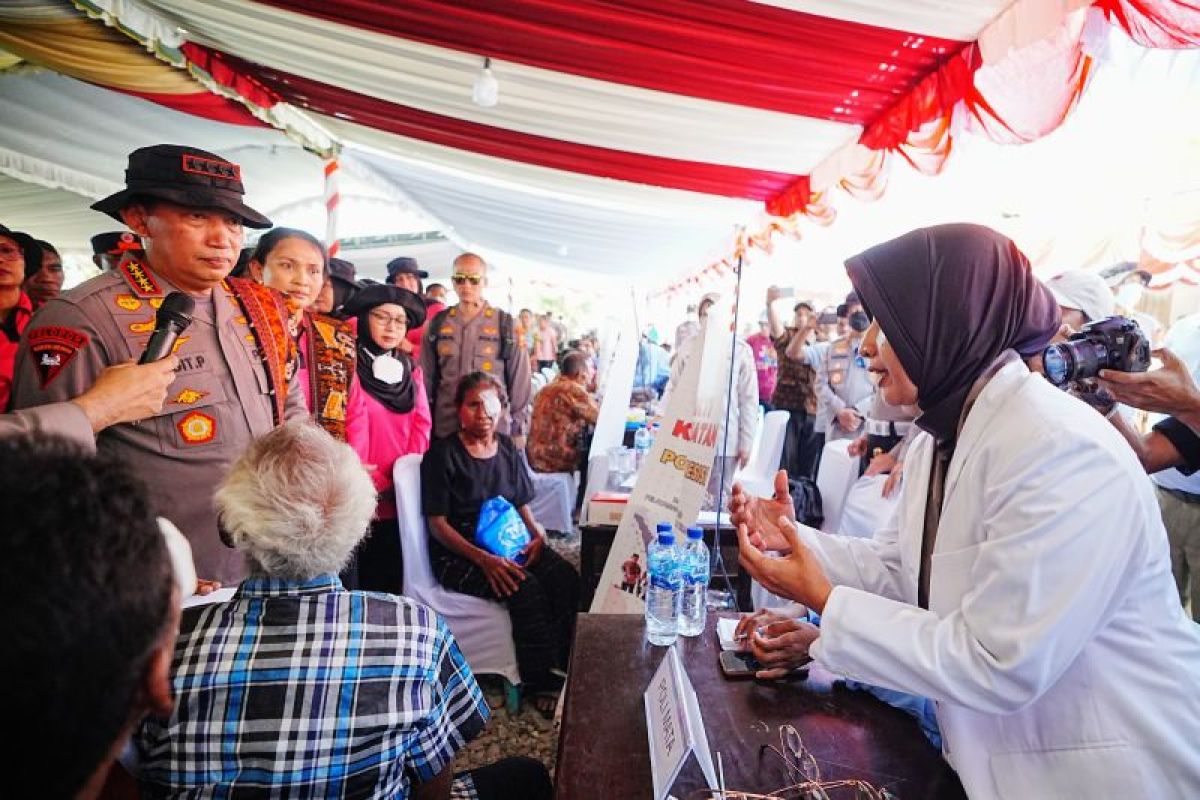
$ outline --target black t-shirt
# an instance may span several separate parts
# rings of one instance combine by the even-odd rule
[[[534,496],[532,480],[518,450],[508,436],[497,434],[497,453],[489,459],[478,459],[470,455],[456,433],[434,442],[423,458],[421,471],[423,512],[427,517],[445,516],[452,527],[473,544],[480,510],[484,502],[496,496],[504,496],[516,509],[531,502]]]
[[[1179,471],[1186,475],[1191,475],[1200,469],[1200,435],[1174,417],[1168,417],[1155,425],[1153,430],[1162,434],[1168,439],[1184,459],[1184,464],[1178,467]]]

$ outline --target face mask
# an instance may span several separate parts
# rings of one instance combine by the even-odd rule
[[[856,311],[850,315],[848,321],[850,328],[856,332],[865,332],[870,326],[870,319],[866,313],[862,311]]]
[[[374,358],[372,365],[372,373],[375,378],[386,384],[393,385],[404,379],[405,375],[405,369],[403,363],[390,354],[383,354]]]
[[[491,420],[496,420],[499,418],[502,406],[498,395],[493,391],[483,392],[481,396],[485,412]]]

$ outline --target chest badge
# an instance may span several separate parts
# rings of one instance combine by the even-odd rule
[[[130,312],[137,312],[142,306],[142,301],[136,297],[130,294],[120,294],[115,297],[115,303],[118,308]]]
[[[195,403],[207,396],[208,392],[191,389],[182,389],[171,401],[172,403],[186,405],[190,405]]]
[[[199,411],[193,411],[183,417],[176,426],[185,443],[191,445],[204,444],[213,441],[216,435],[216,422],[215,418]]]

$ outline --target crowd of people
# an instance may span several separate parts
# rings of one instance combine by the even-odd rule
[[[366,281],[308,232],[278,227],[245,203],[238,165],[196,148],[160,144],[130,154],[126,188],[92,206],[128,228],[92,240],[101,274],[66,292],[56,249],[24,232],[0,231],[0,515],[8,521],[0,566],[12,600],[3,635],[22,677],[11,706],[24,726],[14,757],[44,779],[47,796],[95,797],[120,754],[145,795],[548,798],[550,781],[541,762],[515,757],[461,773],[454,755],[489,724],[489,708],[453,635],[435,611],[406,597],[393,466],[418,453],[432,575],[445,588],[506,605],[522,686],[538,711],[552,716],[568,670],[581,581],[532,510],[537,474],[582,472],[598,411],[596,337],[571,338],[560,316],[523,309],[514,317],[486,300],[488,262],[468,252],[451,264],[453,297],[409,256],[390,261],[385,282]],[[747,616],[740,628],[768,678],[815,658],[837,673],[932,702],[948,758],[971,796],[1192,796],[1200,787],[1200,635],[1179,600],[1200,615],[1200,388],[1200,319],[1184,319],[1165,336],[1161,368],[1144,373],[1104,370],[1096,383],[1060,391],[1041,376],[1044,348],[1119,310],[1109,285],[1091,273],[1067,272],[1043,285],[1013,242],[982,226],[949,225],[915,231],[847,260],[853,291],[840,306],[820,310],[773,286],[754,334],[735,338],[720,358],[729,395],[713,480],[748,464],[762,410],[788,413],[774,496],[757,498],[734,486],[729,504],[745,568],[771,592],[802,605]],[[799,522],[792,487],[816,479],[824,447],[841,439],[863,475],[888,474],[882,492],[900,497],[891,522],[867,538],[822,534]],[[706,294],[669,347],[651,330],[641,339],[633,398],[669,398],[689,364],[704,356],[702,327],[720,296]],[[190,320],[163,359],[137,364],[174,292],[194,300]],[[524,534],[516,552],[497,552],[484,529],[503,514]],[[180,610],[183,598],[228,583],[232,598]],[[1133,408],[1167,415],[1143,433],[1130,422]],[[634,556],[621,578],[634,591],[644,572]],[[245,227],[266,231],[243,249]]]
[[[49,795],[92,796],[127,738],[132,738],[134,769],[146,797],[212,791],[356,797],[547,797],[550,783],[541,762],[513,758],[458,776],[453,755],[487,725],[489,710],[452,634],[433,610],[405,598],[393,468],[403,455],[422,454],[422,495],[434,576],[451,590],[501,601],[509,610],[522,689],[543,714],[552,715],[565,677],[579,595],[579,573],[547,543],[547,533],[531,512],[532,470],[575,471],[586,451],[587,427],[596,421],[594,337],[569,342],[561,322],[521,323],[486,301],[487,262],[471,252],[454,260],[451,278],[457,303],[410,257],[391,260],[384,283],[359,278],[352,262],[328,258],[324,244],[305,231],[276,227],[244,202],[239,166],[215,154],[185,146],[159,145],[130,153],[126,188],[92,206],[129,228],[93,239],[100,275],[66,292],[56,249],[22,232],[0,229],[0,366],[3,502],[17,524],[5,539],[5,576],[28,581],[9,631],[20,658],[63,665],[45,675],[46,687],[79,683],[50,713],[30,713],[31,741],[48,742],[67,713],[87,734]],[[510,503],[529,539],[515,559],[492,553],[477,535],[482,507],[498,500]],[[169,296],[178,291],[195,301],[188,321],[165,358],[138,364]],[[172,572],[161,528],[187,542],[179,587],[162,583]],[[236,585],[231,599],[179,611],[184,596]],[[253,247],[242,248],[246,227],[264,230]],[[72,494],[66,505],[47,500],[48,490]],[[94,638],[114,637],[90,658]],[[72,595],[60,610],[52,600],[59,591]]]

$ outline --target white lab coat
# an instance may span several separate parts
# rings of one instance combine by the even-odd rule
[[[931,567],[930,610],[916,607],[924,512],[934,441],[920,433],[906,461],[903,497],[892,527],[865,541],[801,530],[835,586],[822,616],[822,632],[811,653],[832,672],[934,699],[947,757],[972,798],[1200,798],[1200,629],[1185,618],[1171,577],[1167,541],[1152,487],[1129,447],[1101,416],[1013,361],[1001,369],[983,390],[967,418],[948,471],[943,511]]]

